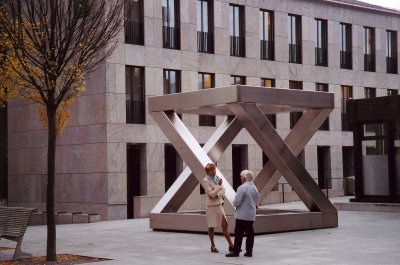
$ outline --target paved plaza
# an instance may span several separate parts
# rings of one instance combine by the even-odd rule
[[[211,253],[208,236],[204,234],[196,234],[165,232],[155,232],[149,229],[149,218],[100,222],[98,223],[62,225],[57,225],[57,254],[72,254],[113,259],[108,261],[95,264],[193,264],[364,264],[400,264],[400,213],[339,211],[339,228],[260,235],[255,237],[255,247],[252,259],[242,255],[238,258],[226,258],[227,244],[223,236],[216,236],[216,246],[220,249],[220,253]],[[46,226],[32,226],[27,229],[23,242],[22,249],[37,256],[45,255]],[[284,208],[303,208],[302,203],[297,202],[270,206]],[[0,251],[0,260],[10,260],[14,250]],[[15,243],[11,241],[1,240],[0,247],[15,247]],[[230,232],[235,228],[230,227]]]

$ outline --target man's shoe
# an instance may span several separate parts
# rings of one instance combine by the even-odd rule
[[[252,253],[248,252],[247,252],[243,255],[247,257],[252,257]]]
[[[239,257],[239,254],[233,253],[235,252],[231,252],[225,255],[227,257]]]
[[[228,247],[228,251],[230,252],[234,252],[234,247]],[[242,252],[242,249],[240,249],[240,252]]]

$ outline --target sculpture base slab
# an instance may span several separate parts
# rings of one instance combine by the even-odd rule
[[[315,212],[279,210],[271,210],[259,209],[257,212],[257,216],[254,225],[255,234],[262,234],[284,232],[316,229],[329,228],[333,228],[338,226],[338,217],[337,212]],[[150,213],[150,228],[159,231],[170,231],[194,233],[207,233],[207,223],[205,211],[192,211],[188,212],[168,213]],[[233,233],[235,225],[235,220],[234,216],[227,216],[229,226],[229,230]],[[214,230],[217,233],[222,233],[222,229],[218,228]]]

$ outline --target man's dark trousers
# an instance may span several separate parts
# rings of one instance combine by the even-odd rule
[[[235,254],[239,254],[241,247],[244,233],[245,231],[247,236],[246,241],[246,252],[248,253],[252,253],[254,242],[254,230],[253,225],[254,221],[250,221],[238,219],[236,219],[235,230],[234,251]]]

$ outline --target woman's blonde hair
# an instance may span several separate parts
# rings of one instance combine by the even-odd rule
[[[205,170],[207,174],[208,174],[210,170],[215,169],[216,169],[216,165],[212,163],[208,163],[205,167]]]

